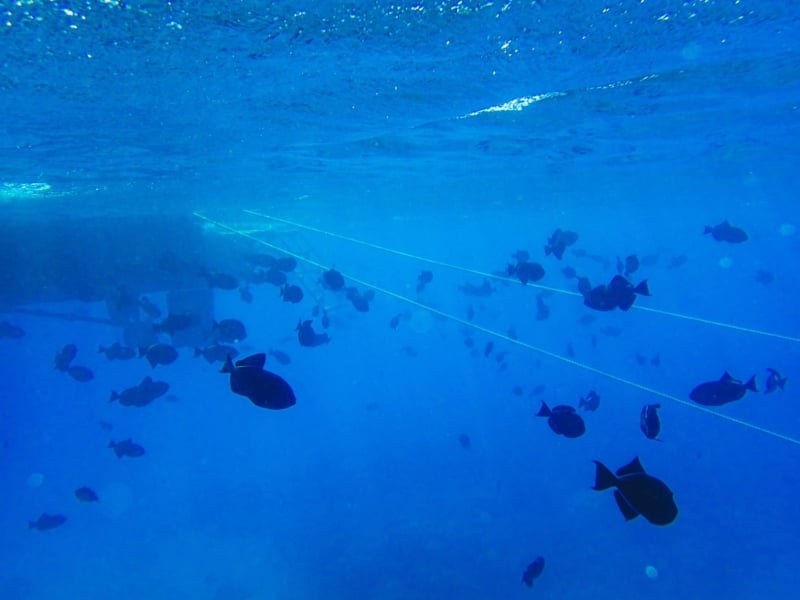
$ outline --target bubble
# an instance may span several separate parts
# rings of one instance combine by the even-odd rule
[[[412,313],[410,321],[410,325],[413,330],[418,333],[427,333],[433,327],[433,318],[429,311],[425,310],[417,310]]]
[[[722,268],[726,269],[730,268],[733,264],[733,259],[729,257],[723,257],[719,262],[719,266]]]
[[[36,488],[40,487],[43,483],[45,478],[43,474],[38,472],[33,472],[28,476],[27,481],[27,485],[31,488]]]
[[[645,574],[649,579],[654,580],[658,577],[658,571],[656,567],[652,565],[647,565],[644,570]]]
[[[782,236],[787,237],[794,235],[796,232],[796,225],[789,223],[783,223],[779,228],[779,232]]]

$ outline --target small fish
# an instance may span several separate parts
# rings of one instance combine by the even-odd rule
[[[474,339],[469,336],[464,338],[464,345],[469,348],[473,348],[475,344]]]
[[[571,342],[568,342],[566,351],[569,358],[573,358],[575,357],[575,353],[573,345]]]
[[[507,332],[508,337],[514,340],[518,340],[518,335],[515,327],[511,327],[507,330],[506,334]]]
[[[295,285],[285,285],[280,289],[280,294],[284,302],[288,302],[296,304],[302,301],[304,295],[302,290],[299,286]]]
[[[637,256],[634,254],[626,257],[624,264],[624,269],[622,274],[627,278],[638,270],[640,266],[640,262]]]
[[[370,296],[368,296],[366,292],[363,295],[356,287],[349,287],[346,291],[346,296],[356,310],[360,312],[368,312],[370,308],[369,306]]]
[[[532,262],[521,262],[514,265],[509,264],[507,267],[507,275],[516,277],[524,286],[529,282],[536,282],[543,278],[545,274],[544,268],[540,264]]]
[[[74,344],[67,344],[55,355],[54,368],[59,371],[66,372],[71,362],[73,361],[77,354],[77,346]]]
[[[154,319],[160,318],[162,313],[158,306],[154,304],[151,300],[145,296],[141,296],[137,301],[138,305],[143,312],[150,317]]]
[[[490,341],[486,343],[484,350],[484,357],[488,357],[490,356],[492,352],[494,347],[494,342]]]
[[[614,487],[614,497],[619,508],[626,520],[630,521],[640,515],[652,524],[664,526],[672,523],[678,515],[678,509],[675,503],[673,492],[660,480],[646,473],[637,456],[628,464],[617,470],[616,475],[600,462],[595,460],[596,472],[594,490],[601,491]]]
[[[252,292],[248,286],[241,286],[239,289],[239,293],[241,300],[247,304],[252,304],[253,300],[253,296]]]
[[[22,337],[25,335],[25,331],[21,328],[6,321],[2,321],[0,324],[0,338],[4,338],[17,339]]]
[[[543,299],[541,294],[536,296],[537,305],[536,320],[540,321],[548,319],[550,315],[550,309],[545,303]]]
[[[230,378],[229,384],[232,392],[238,395],[247,397],[255,406],[273,410],[281,410],[296,405],[296,397],[290,385],[280,376],[264,369],[266,361],[266,354],[259,353],[233,363],[229,357],[220,372],[229,374]]]
[[[642,366],[646,365],[648,361],[646,357],[642,354],[636,353],[635,355],[635,359],[637,363],[637,364]]]
[[[61,514],[51,515],[43,512],[36,521],[29,521],[29,529],[35,529],[42,531],[52,530],[61,526],[67,521],[67,517]]]
[[[659,366],[661,361],[660,356],[659,354],[655,354],[650,360],[650,364],[653,366]]]
[[[568,267],[563,267],[561,271],[565,278],[570,279],[577,279],[578,275],[575,269],[572,267],[566,266]]]
[[[332,268],[322,274],[322,286],[332,291],[338,291],[344,288],[345,284],[345,280],[341,273]]]
[[[748,240],[748,235],[743,229],[733,226],[726,220],[721,223],[712,227],[713,226],[705,226],[703,234],[710,234],[717,241],[731,243],[742,243]]]
[[[419,293],[423,291],[428,284],[432,282],[433,277],[433,273],[428,270],[424,270],[417,276],[417,282],[416,291]]]
[[[169,365],[176,361],[178,354],[176,350],[173,346],[163,343],[156,343],[146,348],[139,347],[138,352],[140,358],[144,357],[153,368],[159,365]]]
[[[286,365],[291,364],[292,361],[290,356],[286,353],[279,350],[273,349],[269,349],[268,354],[276,359],[279,364]],[[230,358],[234,358],[233,356]]]
[[[642,407],[640,415],[640,428],[646,437],[653,440],[658,438],[661,428],[660,418],[658,412],[661,407],[661,404],[649,404]]]
[[[313,347],[328,343],[330,342],[330,338],[327,333],[320,334],[315,332],[312,325],[312,320],[299,320],[296,329],[298,333],[298,340],[301,346],[308,347]]]
[[[507,352],[503,351],[495,354],[495,359],[497,363],[503,362],[506,356],[507,356]]]
[[[548,424],[555,433],[570,438],[576,438],[581,436],[585,433],[586,429],[584,421],[577,413],[574,407],[565,405],[554,406],[551,410],[543,400],[541,407],[536,416],[548,418]]]
[[[73,365],[67,368],[67,373],[70,377],[76,381],[84,383],[90,381],[94,378],[94,374],[88,367],[82,366]]]
[[[91,488],[87,487],[82,487],[75,490],[74,493],[77,499],[82,502],[95,502],[99,501],[99,497]]]
[[[176,314],[170,313],[161,322],[153,323],[152,327],[153,333],[165,333],[173,337],[177,332],[186,330],[192,328],[195,324],[195,320],[192,316],[185,314]]]
[[[474,318],[475,314],[475,310],[473,306],[469,305],[467,308],[467,321],[472,322]]]
[[[458,441],[460,445],[463,449],[468,450],[471,448],[471,441],[470,436],[464,433],[460,433],[458,437]]]
[[[528,587],[532,587],[534,580],[538,578],[542,574],[545,564],[545,559],[539,555],[534,561],[529,564],[523,574],[521,583],[523,583]]]
[[[214,344],[203,348],[195,348],[194,353],[194,357],[202,356],[209,364],[213,364],[215,362],[224,362],[226,357],[230,355],[233,360],[238,356],[239,352],[235,347],[223,344]]]
[[[725,372],[719,380],[702,383],[697,386],[690,392],[689,397],[697,403],[706,406],[720,406],[743,398],[747,391],[758,392],[754,375],[745,383],[732,377],[729,373]]]
[[[112,449],[119,460],[120,458],[127,457],[134,458],[143,456],[146,452],[142,446],[132,441],[129,437],[128,439],[118,442],[110,441],[107,447]]]
[[[547,241],[545,248],[545,255],[553,254],[558,260],[561,260],[566,249],[576,243],[579,237],[577,233],[570,231],[565,231],[558,228],[553,233]]]
[[[212,331],[212,335],[217,343],[237,343],[243,341],[247,336],[246,328],[242,322],[236,319],[224,319],[219,322],[215,322]]]
[[[115,341],[111,346],[103,347],[102,345],[98,347],[98,353],[103,353],[108,360],[130,360],[136,356],[136,352],[133,348],[125,346]]]
[[[323,329],[327,329],[330,327],[331,321],[330,317],[327,311],[323,311],[321,322]]]
[[[767,368],[768,374],[765,385],[764,393],[769,394],[779,389],[782,391],[786,383],[787,379],[780,374],[777,370],[771,368]]]
[[[620,275],[616,275],[608,285],[602,285],[594,287],[584,294],[584,305],[597,311],[610,311],[616,308],[626,311],[631,308],[637,295],[650,296],[650,292],[646,280],[644,280],[636,286]]]
[[[595,411],[599,407],[600,401],[600,396],[592,389],[585,397],[581,397],[579,401],[579,408],[582,408],[587,411]]]
[[[112,391],[108,402],[118,401],[123,406],[143,407],[149,404],[169,391],[170,387],[168,383],[161,381],[155,381],[149,376],[145,376],[139,384],[126,389],[119,393]]]
[[[389,323],[390,328],[394,330],[396,330],[399,325],[400,321],[400,314],[393,316]]]
[[[275,268],[269,270],[264,272],[261,277],[265,283],[269,283],[277,287],[281,287],[283,285],[287,282],[287,278],[286,273],[282,271]]]

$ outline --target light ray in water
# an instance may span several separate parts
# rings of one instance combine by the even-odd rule
[[[692,409],[799,446],[800,439],[768,429],[752,423],[719,412],[625,378],[519,340],[427,305],[387,289],[377,286],[342,272],[344,277],[358,284],[461,325],[551,358],[619,383]],[[330,267],[260,239],[248,233],[240,231],[221,222],[212,219],[195,211],[195,216],[224,230],[290,256],[298,260],[325,271]]]
[[[382,246],[377,244],[342,235],[250,210],[244,210],[247,214],[275,221],[313,232],[399,256],[442,267],[486,278],[519,284],[518,280],[449,263]],[[762,330],[664,310],[634,304],[632,309],[703,324],[725,329],[797,343],[800,343],[800,337]],[[544,290],[565,295],[582,297],[580,293],[573,291],[541,285],[536,283],[528,282],[525,286],[540,290]]]

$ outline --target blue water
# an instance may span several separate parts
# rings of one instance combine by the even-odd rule
[[[467,2],[275,3],[223,2],[1,2],[0,24],[0,131],[1,319],[24,329],[23,338],[0,338],[0,482],[0,598],[306,599],[371,598],[798,598],[800,425],[797,403],[800,190],[800,10],[792,3],[760,0],[676,2]],[[298,404],[285,411],[262,410],[229,390],[227,377],[182,345],[176,363],[152,369],[144,360],[110,362],[95,348],[125,341],[125,327],[109,323],[108,298],[123,285],[167,311],[171,289],[208,293],[196,271],[173,276],[152,258],[186,247],[186,264],[252,277],[249,252],[279,253],[261,241],[304,258],[289,278],[307,293],[300,305],[284,303],[272,285],[251,285],[253,304],[243,302],[238,291],[213,290],[213,317],[242,319],[248,329],[241,355],[282,348],[292,363],[266,362],[293,386]],[[674,491],[680,516],[666,528],[622,518],[610,491],[593,491],[595,459],[616,470],[634,457]],[[598,285],[614,276],[616,257],[650,258],[631,279],[647,279],[652,292],[628,312],[597,313],[585,307],[561,269],[569,265]],[[588,433],[575,440],[556,436],[536,414],[542,402],[573,405],[592,388],[602,396],[598,411],[583,413]],[[688,399],[690,389],[727,371],[743,381],[755,374],[760,391],[706,414]],[[458,287],[503,269],[523,247],[547,272],[539,287],[494,279],[495,293],[485,299],[465,296]],[[379,288],[367,314],[319,286],[320,266],[337,268],[360,289]],[[171,383],[170,394],[143,408],[124,407],[107,399],[148,375]],[[298,319],[311,319],[316,300],[330,312],[330,345],[301,348],[294,329]],[[82,384],[53,369],[53,356],[67,342],[96,377]],[[544,243],[557,226],[580,234],[562,262],[543,254]],[[647,440],[638,429],[641,406],[661,402],[662,441]],[[747,243],[716,243],[702,228],[726,220],[748,231]],[[147,449],[142,458],[116,458],[107,443],[131,437]],[[27,528],[41,513],[64,514],[67,523],[49,532]],[[539,555],[547,564],[531,590],[520,583],[521,573]],[[786,390],[763,395],[767,367],[787,376]],[[101,501],[79,504],[72,491],[91,486]],[[305,228],[311,227],[402,252],[394,254]],[[414,290],[421,269],[431,269],[434,280],[420,295]],[[537,294],[543,291],[550,318],[536,321]],[[290,221],[292,226],[245,212],[245,208]],[[576,248],[607,260],[607,264],[574,254]],[[154,223],[183,224],[165,232]]]

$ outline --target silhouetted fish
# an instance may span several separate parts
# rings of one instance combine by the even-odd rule
[[[574,407],[565,405],[554,406],[551,410],[544,401],[536,417],[547,417],[550,428],[557,434],[562,435],[568,438],[576,438],[582,436],[586,430],[584,421],[577,413]]]
[[[170,388],[168,382],[159,381],[155,381],[149,376],[145,376],[139,384],[126,389],[119,393],[112,391],[108,402],[118,401],[122,406],[144,407],[168,392]]]
[[[67,521],[67,517],[61,514],[51,515],[43,512],[36,521],[29,521],[29,529],[36,529],[40,531],[52,530],[63,525]]]
[[[673,256],[670,260],[668,267],[671,269],[679,268],[685,265],[688,261],[688,257],[685,255],[676,255],[678,256]]]
[[[137,301],[140,308],[145,314],[154,319],[161,318],[161,311],[158,306],[153,303],[150,299],[142,295]]]
[[[143,456],[146,452],[142,446],[132,441],[133,440],[129,438],[118,442],[110,441],[108,445],[114,452],[118,459],[124,457],[134,458]]]
[[[697,386],[690,392],[689,397],[697,403],[706,406],[720,406],[740,399],[745,395],[748,390],[754,392],[758,391],[755,380],[755,376],[752,377],[745,383],[732,377],[729,373],[725,372],[719,380],[702,383]]]
[[[301,346],[308,347],[313,347],[328,343],[330,342],[330,338],[327,333],[319,334],[313,331],[312,320],[299,320],[296,329],[298,333],[298,340]]]
[[[79,382],[86,382],[91,381],[94,377],[93,372],[88,368],[84,366],[72,365],[67,368],[67,374],[73,379]]]
[[[642,407],[640,415],[640,428],[644,434],[649,439],[657,439],[661,429],[661,425],[658,410],[662,406],[659,404],[649,404]]]
[[[764,393],[769,394],[779,389],[783,391],[787,379],[780,374],[777,370],[771,368],[767,368],[768,376],[766,380]]]
[[[637,295],[650,295],[646,279],[635,287],[629,281],[620,275],[616,275],[607,286],[601,285],[593,288],[584,294],[584,305],[590,308],[600,311],[609,311],[619,308],[624,311],[629,310],[632,306]]]
[[[59,371],[66,372],[71,362],[73,361],[77,354],[77,346],[74,344],[66,344],[56,355],[54,361],[54,368]]]
[[[239,282],[234,276],[224,273],[214,273],[202,270],[200,275],[207,280],[209,287],[228,291],[236,289],[239,287]]]
[[[22,337],[25,335],[25,331],[21,328],[6,321],[2,321],[0,324],[0,338],[6,338],[17,339]]]
[[[460,433],[458,437],[458,442],[462,448],[467,450],[471,448],[471,441],[470,436],[464,433]]]
[[[769,285],[773,282],[775,277],[773,273],[765,269],[760,269],[756,273],[755,280],[759,283],[763,285]]]
[[[285,272],[280,270],[276,268],[272,268],[264,272],[261,276],[264,282],[269,283],[274,286],[279,287],[283,285],[287,282],[287,277]]]
[[[111,346],[103,347],[102,345],[98,347],[98,353],[104,353],[108,360],[130,360],[136,356],[135,348],[127,347],[115,341]]]
[[[543,278],[545,274],[544,268],[540,264],[532,262],[520,262],[515,265],[509,264],[507,267],[507,274],[517,278],[525,285],[529,282],[536,282]]]
[[[599,407],[600,401],[600,396],[592,389],[585,397],[581,397],[579,401],[579,408],[582,408],[587,411],[595,411]]]
[[[145,348],[139,347],[139,358],[145,357],[150,365],[154,368],[158,365],[168,365],[173,363],[178,358],[178,354],[175,348],[165,343],[157,343]]]
[[[528,565],[522,576],[522,583],[529,587],[532,587],[534,580],[538,578],[542,573],[545,565],[545,561],[543,557],[539,556],[532,562]]]
[[[239,289],[240,299],[241,297],[242,301],[248,304],[252,304],[253,300],[253,295],[249,287],[250,286],[241,286]]]
[[[548,240],[545,249],[545,254],[548,255],[553,254],[558,260],[562,259],[566,248],[576,243],[579,237],[577,233],[570,231],[564,231],[559,228],[555,230]]]
[[[96,502],[100,499],[95,492],[91,488],[87,487],[82,487],[75,490],[74,493],[77,499],[82,502]]]
[[[526,250],[516,250],[511,256],[518,262],[524,262],[530,260],[530,253]]]
[[[704,234],[710,234],[717,241],[732,243],[741,243],[748,240],[748,235],[743,229],[733,226],[726,220],[721,223],[712,227],[713,226],[705,226],[704,230]]]
[[[177,332],[186,330],[192,328],[196,322],[190,315],[184,314],[176,314],[170,313],[160,323],[153,323],[152,328],[153,332],[158,333],[165,333],[173,337]]]
[[[296,401],[295,395],[290,385],[280,376],[264,369],[266,361],[266,354],[260,353],[233,363],[229,357],[220,372],[230,374],[230,390],[236,394],[247,397],[254,405],[264,408],[275,410],[285,409],[295,405]]]
[[[289,256],[287,257],[283,257],[276,259],[274,267],[280,271],[285,272],[289,272],[294,271],[297,265],[297,260],[293,257]]]
[[[338,291],[344,288],[345,284],[345,280],[341,273],[332,268],[322,274],[322,283],[324,287],[332,291]]]
[[[486,343],[484,350],[484,357],[486,357],[490,356],[492,352],[494,347],[494,342],[490,341]]]
[[[596,470],[595,484],[593,489],[600,491],[615,487],[614,496],[619,508],[626,520],[631,520],[640,515],[652,524],[659,525],[667,525],[673,522],[678,514],[678,509],[675,503],[673,492],[661,481],[651,476],[645,472],[637,456],[629,464],[622,467],[614,474],[600,462],[595,460]]]
[[[280,294],[282,298],[285,302],[298,303],[302,301],[303,297],[303,291],[299,286],[295,285],[284,285],[281,289]]]
[[[432,282],[433,276],[433,272],[428,270],[424,270],[417,276],[417,282],[416,291],[419,293],[423,291],[428,284]]]
[[[239,352],[235,347],[223,344],[214,344],[203,348],[195,348],[194,353],[194,357],[202,356],[209,364],[213,364],[215,362],[224,362],[227,356],[231,356],[232,360],[238,356]]]
[[[212,331],[212,335],[217,343],[235,343],[243,341],[247,336],[246,328],[242,322],[236,319],[224,319],[219,322],[215,322]]]

